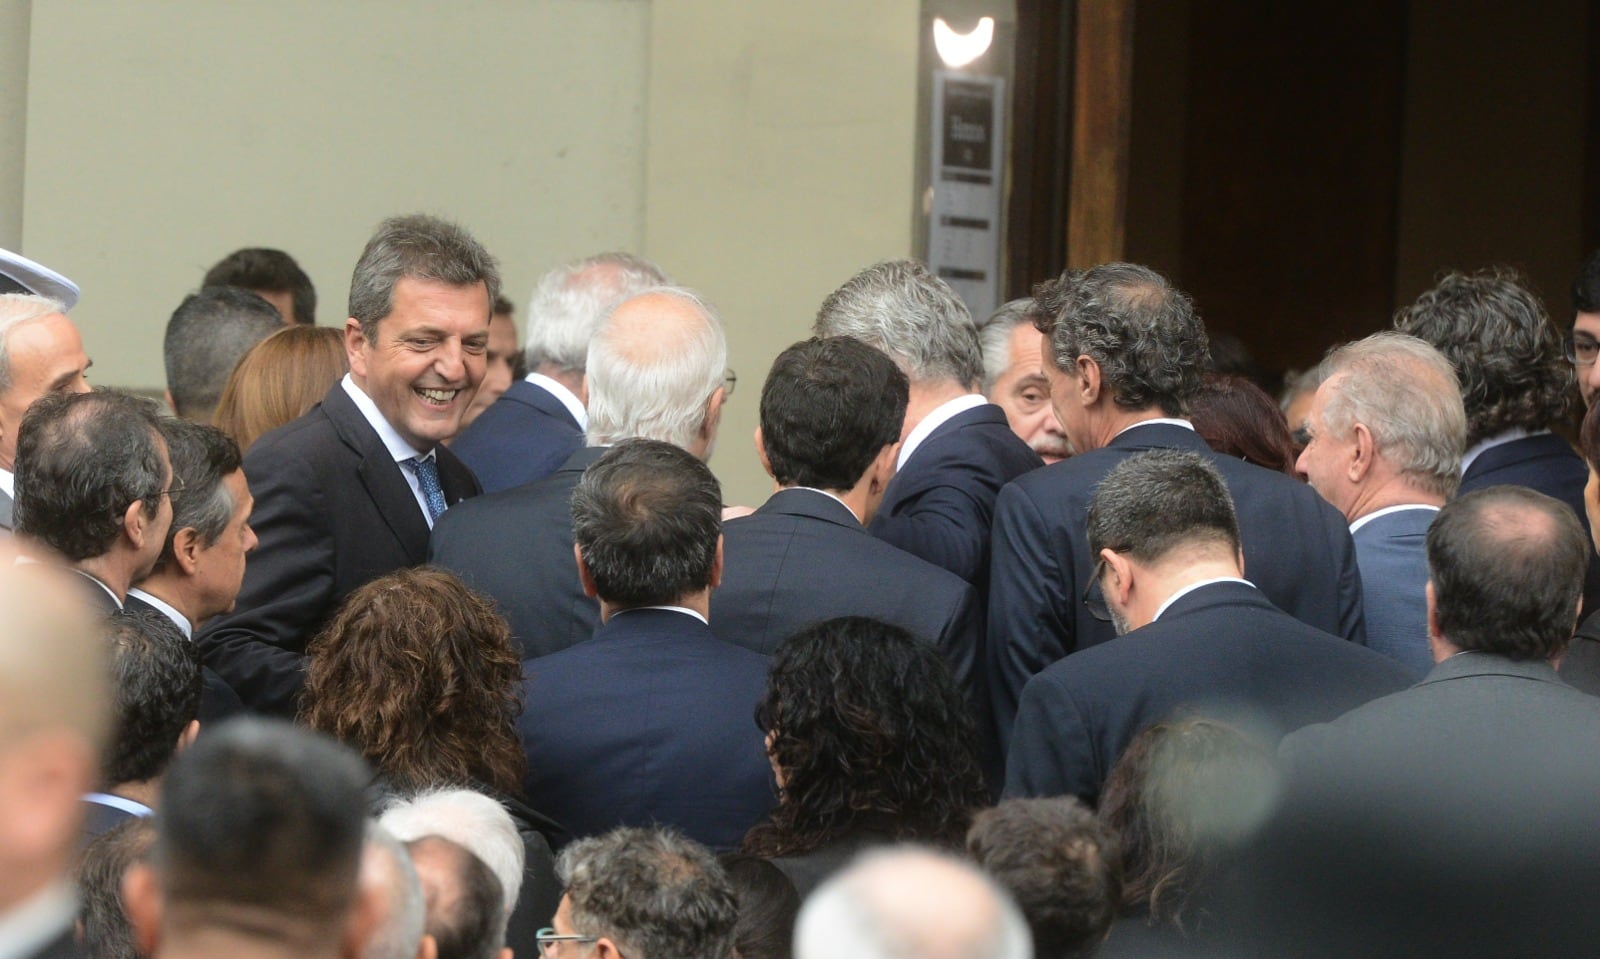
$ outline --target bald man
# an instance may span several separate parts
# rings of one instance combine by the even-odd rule
[[[65,312],[64,301],[26,293],[0,293],[0,386],[0,527],[11,530],[15,493],[15,466],[19,430],[24,415],[34,402],[50,393],[88,393],[87,372],[91,364],[79,333]]]
[[[658,287],[615,304],[590,343],[585,366],[588,386],[587,446],[573,454],[556,473],[539,482],[480,497],[452,509],[435,525],[428,560],[453,570],[475,589],[493,597],[507,618],[524,659],[548,655],[589,638],[599,624],[599,604],[585,595],[575,564],[570,499],[582,473],[612,444],[635,436],[670,443],[707,460],[715,442],[725,396],[726,342],[722,324],[713,309],[695,293],[681,288]]]

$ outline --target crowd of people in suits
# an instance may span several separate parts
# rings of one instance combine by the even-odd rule
[[[1380,333],[1333,348],[1280,408],[1257,384],[1220,366],[1194,302],[1159,272],[1126,262],[1068,271],[978,323],[948,284],[911,259],[870,265],[821,301],[810,336],[780,352],[761,382],[753,452],[774,484],[765,504],[730,505],[708,463],[735,386],[723,320],[707,300],[633,254],[600,254],[551,270],[535,289],[520,340],[493,256],[462,226],[415,214],[383,221],[356,262],[343,328],[315,327],[316,291],[286,253],[246,248],[221,261],[171,316],[164,343],[166,405],[88,385],[89,353],[68,315],[79,290],[47,267],[0,250],[0,511],[8,536],[0,584],[0,957],[454,959],[933,957],[1574,955],[1592,942],[1600,880],[1600,557],[1600,403],[1573,433],[1572,408],[1600,394],[1600,253],[1581,268],[1566,336],[1520,277],[1503,269],[1446,274]]]

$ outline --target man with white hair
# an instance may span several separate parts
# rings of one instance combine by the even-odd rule
[[[378,905],[379,914],[374,921],[374,930],[364,949],[362,959],[436,959],[436,944],[425,932],[425,908],[422,886],[407,850],[394,836],[375,822],[369,821],[359,875],[359,883]]]
[[[68,307],[64,301],[28,293],[0,293],[0,527],[11,530],[15,493],[15,463],[20,424],[29,407],[42,396],[52,393],[84,393],[90,390],[86,377],[91,361],[85,353],[81,335],[66,314]]]
[[[979,331],[984,368],[984,391],[990,402],[1002,408],[1012,430],[1049,465],[1071,456],[1071,446],[1051,404],[1050,385],[1043,368],[1042,337],[1033,323],[1033,299],[1021,298],[1006,302],[988,318]]]
[[[1350,526],[1362,582],[1363,609],[1368,647],[1403,662],[1420,678],[1432,668],[1424,591],[1428,577],[1425,544],[1428,527],[1459,484],[1468,423],[1456,377],[1448,359],[1426,341],[1386,331],[1336,349],[1313,374],[1319,383],[1304,424],[1308,441],[1296,466],[1320,495],[1344,514]]]
[[[436,524],[430,544],[429,561],[453,570],[470,587],[493,598],[508,621],[523,659],[549,655],[589,638],[599,624],[599,603],[586,596],[575,566],[570,501],[582,473],[613,443],[636,436],[670,443],[708,460],[716,437],[725,395],[726,341],[721,320],[699,295],[681,288],[659,287],[616,303],[590,343],[586,364],[588,391],[587,446],[572,454],[557,472],[539,482],[485,496],[453,508]]]
[[[672,282],[656,265],[640,257],[616,252],[596,255],[552,269],[540,281],[533,294],[527,321],[527,378],[515,382],[456,439],[451,448],[473,469],[486,493],[511,488],[550,476],[581,446],[587,425],[585,376],[589,343],[611,306],[622,299]]]
[[[1007,893],[973,866],[949,856],[918,847],[900,847],[865,853],[855,863],[820,886],[806,901],[796,923],[794,959],[1032,959],[1032,939],[1022,915]]]
[[[403,842],[415,842],[431,836],[449,840],[473,854],[491,871],[501,889],[503,938],[518,955],[535,955],[535,934],[551,917],[562,893],[547,840],[535,830],[520,831],[516,821],[500,802],[474,790],[444,787],[392,802],[381,814],[379,824]]]

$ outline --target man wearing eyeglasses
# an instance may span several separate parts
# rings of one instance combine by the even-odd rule
[[[16,532],[37,561],[68,566],[80,579],[85,599],[103,613],[121,610],[131,584],[148,574],[159,557],[172,519],[173,471],[153,404],[128,394],[105,392],[48,395],[34,403],[21,423],[17,447]]]
[[[1574,364],[1579,390],[1585,406],[1592,405],[1596,393],[1600,391],[1600,365],[1595,364],[1600,352],[1600,250],[1596,250],[1584,263],[1573,285],[1572,296],[1574,311],[1573,327],[1564,344],[1566,360]]]
[[[1062,659],[1030,680],[1022,692],[1007,758],[1006,796],[1075,796],[1094,806],[1109,771],[1137,732],[1182,710],[1235,722],[1271,741],[1304,725],[1332,720],[1352,708],[1409,686],[1413,674],[1395,660],[1307,625],[1275,607],[1247,576],[1233,503],[1221,473],[1197,452],[1153,450],[1133,455],[1109,471],[1090,502],[1087,520],[1088,545],[1096,560],[1092,580],[1100,589],[1082,598],[1092,616],[1114,622],[1119,638]]]

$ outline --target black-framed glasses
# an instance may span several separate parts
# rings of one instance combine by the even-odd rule
[[[175,482],[169,487],[155,492],[152,497],[158,497],[165,496],[170,498],[185,491],[187,484]]]
[[[543,959],[554,959],[556,946],[560,943],[565,942],[590,943],[597,942],[599,937],[557,933],[553,927],[543,927],[537,931],[535,936],[538,949]]]
[[[1586,334],[1579,334],[1569,333],[1563,339],[1563,354],[1567,361],[1577,366],[1592,366],[1600,355],[1600,341]]]
[[[1112,617],[1108,605],[1100,586],[1100,582],[1104,572],[1106,564],[1103,557],[1096,561],[1090,581],[1084,591],[1081,598],[1084,605],[1091,617],[1100,622],[1112,622]]]

